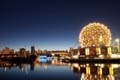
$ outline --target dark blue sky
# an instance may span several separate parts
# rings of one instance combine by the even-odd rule
[[[100,22],[104,24],[110,28],[112,33],[113,33],[112,36],[115,37],[120,37],[120,31],[119,33],[120,27],[120,4],[119,0],[0,0],[0,47],[2,48],[6,46],[17,49],[21,47],[25,47],[30,48],[31,45],[35,45],[37,49],[59,50],[60,49],[68,49],[71,47],[77,47],[78,45],[78,37],[79,33],[83,26],[84,26],[91,22]]]

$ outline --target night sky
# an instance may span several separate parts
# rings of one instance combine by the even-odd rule
[[[33,45],[38,49],[57,50],[62,50],[68,49],[71,47],[78,47],[78,38],[80,30],[86,25],[91,22],[99,22],[104,24],[110,28],[108,29],[111,29],[113,39],[117,37],[120,38],[120,4],[119,0],[0,0],[0,49],[5,48],[3,47],[8,47],[16,49],[16,50],[22,47],[27,47],[25,48],[30,49],[30,46]]]

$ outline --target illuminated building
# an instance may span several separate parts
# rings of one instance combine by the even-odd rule
[[[81,47],[85,47],[98,46],[104,45],[105,46],[110,46],[111,44],[111,33],[109,29],[108,30],[107,26],[103,25],[104,24],[93,22],[95,23],[90,23],[84,27],[83,28],[80,33],[79,38],[79,40]]]
[[[13,54],[14,53],[14,49],[10,49],[7,47],[1,51],[1,54]]]
[[[83,28],[80,33],[79,38],[79,40],[81,48],[78,48],[79,53],[80,55],[91,56],[97,56],[101,54],[107,55],[111,55],[112,54],[111,45],[111,33],[107,26],[104,25],[104,24],[93,22],[95,23],[90,23],[84,27]]]
[[[58,55],[64,57],[69,53],[66,51],[62,51],[58,50],[60,51],[51,51],[52,56],[54,56]]]

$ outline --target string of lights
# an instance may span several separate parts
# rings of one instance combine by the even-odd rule
[[[110,46],[111,42],[111,33],[107,26],[104,25],[104,24],[93,22],[94,23],[90,23],[84,27],[83,28],[80,33],[79,37],[79,41],[81,45],[81,47],[86,47],[95,46],[99,46],[103,45],[106,46]]]

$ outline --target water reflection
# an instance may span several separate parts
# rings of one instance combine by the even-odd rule
[[[34,69],[35,67],[40,68],[41,66],[45,68],[45,69],[49,68],[47,67],[51,65],[60,66],[66,66],[66,63],[60,62],[59,60],[55,59],[50,62],[44,62],[42,63],[37,60],[33,61],[35,62],[29,63],[14,63],[10,62],[0,61],[0,68],[4,68],[4,71],[11,70],[11,68],[16,68],[16,66],[18,70],[19,68],[22,72],[23,71],[27,72],[27,69],[30,69],[30,71],[34,71]]]
[[[81,80],[119,80],[119,76],[116,75],[119,74],[120,74],[120,72],[117,71],[118,69],[120,71],[120,64],[85,64],[71,63],[73,64],[69,64],[70,68],[73,72],[77,73],[81,76],[80,79]]]
[[[35,60],[34,65],[39,68],[41,66],[43,66],[46,70],[48,66],[53,66],[51,65],[58,66],[66,66],[66,63],[64,63],[58,60],[59,59],[54,59],[50,62],[40,62],[37,60]]]
[[[0,79],[5,80],[13,79],[22,80],[26,80],[27,77],[27,80],[38,80],[42,79],[47,80],[56,80],[54,79],[59,80],[57,79],[62,80],[120,80],[120,64],[88,64],[72,63],[64,63],[56,59],[55,59],[50,62],[44,63],[42,63],[36,60],[35,62],[29,63],[18,63],[4,62],[0,61],[0,75],[1,75]],[[3,77],[6,75],[7,73],[7,77]],[[15,77],[11,77],[15,75],[16,75]]]

